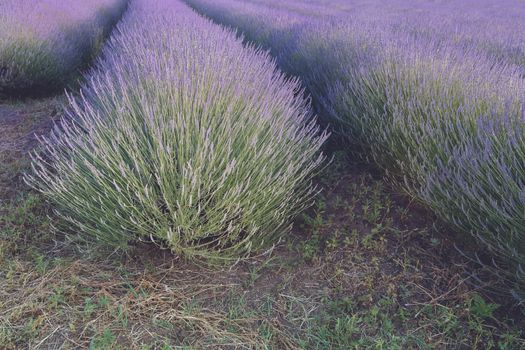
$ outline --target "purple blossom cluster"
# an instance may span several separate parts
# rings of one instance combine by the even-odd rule
[[[520,301],[525,300],[525,173],[524,112],[525,32],[520,29],[525,19],[525,5],[518,0],[448,1],[364,0],[288,0],[283,2],[274,0],[186,0],[195,9],[222,24],[237,28],[249,39],[271,50],[283,70],[300,78],[309,93],[319,114],[345,141],[346,147],[362,150],[365,156],[374,160],[413,197],[425,204],[462,232],[470,234],[480,242],[485,252],[497,258],[496,269],[498,273],[509,278],[513,293]]]
[[[323,164],[325,159],[320,150],[328,135],[317,124],[297,79],[285,78],[267,52],[245,44],[234,33],[200,16],[183,3],[172,0],[133,0],[123,18],[108,41],[94,69],[87,75],[79,97],[71,97],[68,115],[49,137],[42,139],[42,150],[33,155],[33,172],[25,180],[42,193],[55,205],[57,214],[86,239],[114,248],[126,248],[130,242],[141,240],[156,241],[187,258],[204,259],[211,262],[229,261],[269,248],[290,229],[292,217],[311,204],[316,191],[310,180]]]
[[[0,4],[0,95],[39,94],[45,94],[62,87],[78,74],[78,70],[84,67],[100,48],[103,40],[125,9],[128,0],[94,0],[90,1],[76,0],[71,1],[51,0],[2,0]]]

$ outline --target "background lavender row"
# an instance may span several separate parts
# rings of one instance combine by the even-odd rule
[[[525,8],[520,0],[482,1],[471,0],[459,1],[425,1],[409,2],[405,0],[355,0],[351,1],[339,0],[290,0],[286,1],[270,0],[246,0],[246,2],[263,6],[270,9],[317,18],[357,21],[368,25],[373,24],[377,30],[418,37],[447,45],[469,46],[479,54],[525,67],[525,31],[521,30],[525,17]]]
[[[83,234],[83,238],[96,241],[110,247],[126,248],[129,242],[145,239],[160,242],[187,258],[204,258],[214,262],[240,258],[246,254],[272,246],[277,238],[288,232],[293,216],[309,205],[316,192],[309,181],[325,159],[319,151],[327,135],[320,131],[296,80],[286,79],[266,53],[242,43],[235,34],[198,15],[183,3],[171,0],[134,0],[103,51],[95,69],[88,75],[80,99],[70,99],[69,115],[49,139],[42,140],[43,152],[34,155],[33,173],[25,179],[56,205],[58,215]]]
[[[468,13],[472,7],[463,6],[454,14],[451,4],[423,2],[413,8],[420,11],[402,11],[403,7],[412,8],[412,2],[394,1],[384,11],[376,6],[382,2],[302,1],[281,2],[257,0],[246,2],[234,0],[186,0],[196,9],[221,23],[237,27],[249,38],[271,49],[286,72],[299,76],[311,94],[318,109],[353,149],[361,149],[364,155],[373,159],[410,194],[434,210],[461,231],[473,235],[493,254],[500,258],[497,272],[509,277],[514,296],[522,300],[525,287],[525,185],[525,153],[523,119],[523,101],[525,86],[523,79],[523,35],[518,31],[512,36],[513,24],[522,19],[524,11],[516,2],[484,1],[492,9],[487,12],[472,12],[472,18],[456,23],[458,16]],[[440,27],[431,16],[438,11],[440,20],[444,18],[456,25],[453,29]],[[487,29],[477,30],[484,21],[498,23]],[[321,11],[323,2],[328,4],[329,11]],[[490,11],[500,15],[487,20]],[[497,8],[500,3],[508,7]]]
[[[50,0],[33,1],[27,0],[5,0],[0,3],[0,94],[14,95],[27,93],[45,94],[62,87],[71,80],[88,61],[93,58],[101,47],[103,39],[121,15],[127,5],[127,0],[96,0],[90,1],[76,0],[72,1]]]

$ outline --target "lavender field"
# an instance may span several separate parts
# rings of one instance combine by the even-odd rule
[[[22,1],[0,0],[0,349],[525,349],[525,33],[525,4],[517,0],[391,0],[158,0]]]

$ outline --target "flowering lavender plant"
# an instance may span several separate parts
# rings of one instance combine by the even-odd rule
[[[68,115],[50,137],[42,140],[43,151],[33,156],[33,173],[26,176],[27,182],[45,195],[57,207],[57,214],[88,238],[112,247],[125,248],[129,242],[145,239],[168,245],[173,251],[188,258],[202,258],[211,261],[229,261],[270,246],[290,228],[291,218],[310,204],[316,190],[309,181],[325,160],[319,149],[328,135],[319,129],[296,79],[285,78],[265,52],[251,46],[245,47],[235,33],[202,18],[181,2],[166,0],[134,0],[106,46],[94,70],[87,77],[80,98],[71,97]]]
[[[76,0],[72,1],[48,0],[35,1],[21,0],[5,0],[0,3],[0,94],[15,95],[27,93],[44,94],[63,86],[76,75],[77,71],[93,57],[101,46],[101,41],[123,12],[128,0],[100,0],[88,1]]]
[[[502,275],[511,277],[514,295],[524,301],[525,279],[525,161],[523,107],[525,55],[523,31],[515,30],[525,17],[525,8],[514,0],[475,2],[422,2],[392,1],[291,0],[284,3],[272,0],[186,0],[196,9],[221,23],[237,27],[249,38],[271,49],[283,69],[301,77],[317,108],[352,148],[358,148],[382,167],[412,196],[428,206],[460,231],[472,235],[491,253],[499,258],[496,268]],[[322,3],[332,10],[320,11]]]

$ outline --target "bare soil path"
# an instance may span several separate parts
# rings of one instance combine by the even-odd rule
[[[29,159],[28,154],[37,144],[36,140],[37,136],[48,133],[58,116],[60,108],[60,99],[55,98],[40,100],[32,100],[22,103],[23,102],[12,103],[0,102],[0,200],[6,200],[17,194],[22,183],[20,178],[22,170],[26,167]]]

